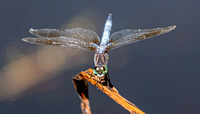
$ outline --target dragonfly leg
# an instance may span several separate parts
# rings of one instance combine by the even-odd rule
[[[112,84],[108,73],[105,75],[106,77],[107,86],[109,89],[114,87]]]
[[[107,86],[108,89],[110,89],[114,87],[111,83],[110,78],[108,74],[109,73],[105,74],[105,76],[100,78],[99,78],[98,82],[102,85],[102,89],[104,86]]]

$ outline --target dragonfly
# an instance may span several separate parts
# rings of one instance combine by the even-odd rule
[[[23,41],[28,43],[35,44],[44,45],[48,45],[62,47],[73,48],[86,51],[93,51],[95,52],[94,59],[94,64],[95,66],[93,70],[93,74],[99,77],[103,77],[107,75],[108,73],[108,68],[107,66],[109,57],[108,55],[108,51],[114,49],[118,48],[122,46],[134,43],[143,40],[148,39],[154,36],[157,36],[162,34],[167,33],[175,29],[176,27],[175,25],[166,27],[149,29],[140,29],[136,30],[132,29],[125,29],[120,31],[114,32],[114,33],[110,35],[112,24],[112,14],[110,13],[107,18],[104,28],[103,34],[101,40],[100,39],[98,35],[93,31],[88,29],[80,28],[76,28],[60,30],[56,29],[28,29],[31,34],[36,36],[37,37],[32,37],[22,38]]]

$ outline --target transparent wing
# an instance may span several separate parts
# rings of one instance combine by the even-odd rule
[[[22,40],[29,43],[35,44],[46,45],[50,45],[62,47],[76,48],[82,50],[88,50],[92,51],[96,49],[97,48],[90,44],[94,43],[98,45],[100,44],[100,40],[98,35],[93,31],[87,29],[79,28],[74,28],[72,29],[67,29],[60,31],[62,30],[52,29],[30,29],[29,32],[34,35],[38,37],[37,38],[33,38],[27,37],[29,38],[23,38]]]
[[[168,32],[175,29],[177,27],[175,26],[170,26],[168,27],[158,28],[150,29],[146,29],[140,30],[142,29],[137,30],[127,29],[116,32],[112,34],[108,43],[108,48],[107,46],[108,51],[110,49],[114,49],[122,46],[125,45],[133,43],[139,41],[150,38],[154,36],[157,36]]]

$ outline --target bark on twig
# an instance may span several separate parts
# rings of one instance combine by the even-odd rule
[[[120,95],[115,87],[110,87],[107,85],[101,83],[101,80],[106,81],[102,79],[101,79],[93,74],[93,70],[92,69],[88,69],[88,70],[81,72],[74,77],[73,80],[74,85],[80,97],[81,101],[81,105],[82,113],[85,114],[91,114],[91,112],[89,104],[88,89],[88,82],[89,82],[93,85],[97,87],[106,94],[112,99],[123,107],[127,110],[132,114],[146,114],[143,111],[138,108],[132,103],[124,98]]]

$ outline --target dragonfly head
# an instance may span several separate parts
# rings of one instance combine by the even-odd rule
[[[108,73],[108,69],[107,66],[95,66],[93,70],[93,74],[94,74],[99,77],[103,77],[104,76]]]

